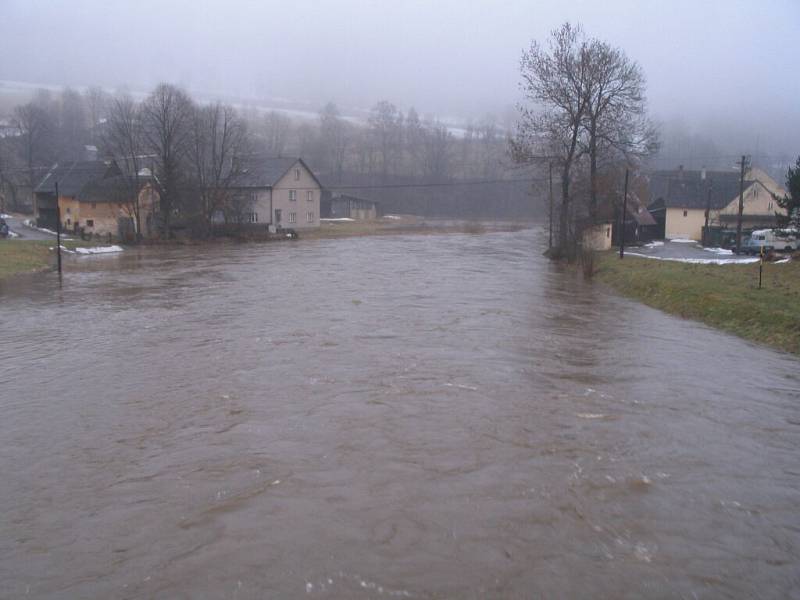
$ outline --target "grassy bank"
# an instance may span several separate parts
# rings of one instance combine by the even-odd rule
[[[55,247],[55,238],[51,240],[0,240],[0,280],[18,274],[27,273],[45,270],[55,265],[56,257],[55,252],[49,249]],[[90,245],[79,240],[62,241],[62,246],[69,249]]]
[[[764,264],[762,289],[758,290],[758,264],[732,265],[688,264],[631,257],[619,260],[617,253],[608,252],[600,255],[595,277],[624,295],[637,299],[648,305],[678,316],[697,320],[748,339],[800,355],[800,259],[784,264]]]

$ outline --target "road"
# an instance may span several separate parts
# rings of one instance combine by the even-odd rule
[[[23,221],[29,218],[21,215],[8,215],[5,219],[11,231],[17,234],[19,236],[10,238],[16,240],[28,239],[31,240],[52,240],[55,236],[37,230],[24,225]]]

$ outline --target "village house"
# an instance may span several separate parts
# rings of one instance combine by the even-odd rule
[[[318,179],[301,158],[248,156],[240,160],[241,174],[237,180],[238,193],[246,195],[248,201],[244,216],[245,222],[267,224],[272,228],[295,229],[318,228],[319,224],[322,187]]]
[[[373,220],[378,218],[379,212],[379,202],[344,194],[334,194],[330,196],[324,193],[321,205],[321,214],[323,218],[350,218],[356,220]]]
[[[740,173],[736,171],[689,171],[680,167],[676,170],[656,171],[650,175],[650,199],[649,210],[663,230],[663,237],[670,239],[684,238],[701,241],[708,211],[708,228],[735,228],[738,220],[740,181]],[[772,194],[784,195],[785,191],[777,182],[760,169],[752,168],[745,173],[744,189],[743,228],[776,227],[776,213],[779,209]]]
[[[135,238],[137,232],[136,205],[138,198],[138,210],[142,236],[146,237],[155,233],[158,207],[158,196],[149,171],[144,170],[139,173],[137,190],[132,190],[132,178],[124,176],[117,164],[109,161],[92,160],[88,161],[75,161],[54,165],[35,189],[35,213],[38,226],[54,229],[60,212],[62,230],[94,236],[112,236],[122,240]],[[58,198],[54,191],[58,183]]]

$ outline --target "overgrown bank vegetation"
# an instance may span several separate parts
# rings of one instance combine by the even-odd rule
[[[609,285],[619,292],[660,310],[686,318],[694,319],[745,338],[800,355],[800,261],[794,260],[787,264],[764,264],[762,289],[758,289],[758,264],[729,265],[689,264],[632,257],[619,260],[617,253],[608,252],[599,255],[596,279]]]

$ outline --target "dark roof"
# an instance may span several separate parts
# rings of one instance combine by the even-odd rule
[[[708,192],[711,187],[711,208],[717,210],[726,206],[737,197],[739,191],[740,175],[738,171],[706,171],[704,179],[701,171],[679,170],[657,171],[650,174],[649,199],[649,205],[658,202],[668,208],[678,208],[705,209],[708,202]],[[749,185],[752,181],[745,181],[745,188]]]
[[[97,160],[98,161],[73,161],[54,165],[47,174],[35,188],[35,193],[55,193],[55,182],[59,183],[59,195],[77,197],[84,186],[89,183],[119,174],[119,169],[114,163]]]
[[[130,181],[121,175],[117,175],[88,182],[84,185],[76,196],[79,201],[84,202],[125,202],[132,199],[131,188]],[[143,185],[148,181],[144,179],[140,183]]]
[[[241,187],[272,187],[298,162],[307,169],[318,185],[323,187],[314,173],[305,163],[302,159],[295,157],[269,157],[253,155],[240,158],[239,162],[242,172],[237,181]]]

